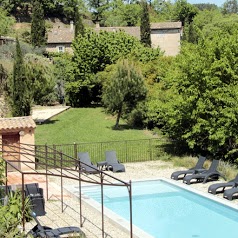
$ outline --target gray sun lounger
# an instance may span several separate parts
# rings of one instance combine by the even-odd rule
[[[191,185],[191,180],[196,180],[196,182],[201,182],[205,183],[209,180],[218,180],[219,177],[223,177],[225,179],[223,175],[219,172],[218,173],[217,169],[219,162],[219,160],[213,160],[208,170],[206,170],[200,173],[196,173],[191,175],[188,175],[183,178],[183,182],[189,185],[190,183]]]
[[[236,183],[238,183],[238,173],[237,175],[234,179],[227,182],[213,184],[208,187],[208,192],[213,194],[216,195],[214,194],[221,192],[219,193],[223,193],[224,192],[226,188],[230,188],[236,186]]]
[[[37,183],[32,183],[28,184],[25,184],[25,194],[30,200],[32,207],[32,211],[38,216],[43,216],[46,214],[45,207],[45,200],[43,194],[43,189],[39,187],[39,184]]]
[[[234,195],[237,194],[238,196],[238,187],[235,187],[228,189],[224,191],[223,197],[229,200],[232,200]],[[238,185],[237,183],[236,186]]]
[[[36,213],[32,213],[32,217],[33,217],[37,224],[37,225],[30,230],[27,234],[27,235],[31,235],[35,238],[37,237],[52,238],[59,238],[62,236],[60,235],[73,234],[84,234],[80,228],[78,227],[72,226],[59,228],[53,229],[49,227],[45,226],[42,226],[36,217]]]
[[[96,166],[92,163],[88,152],[79,152],[78,154],[79,164],[80,170],[83,172],[91,174],[95,174],[100,172],[97,167],[98,166]],[[77,166],[76,167],[77,169]]]
[[[201,172],[206,170],[203,167],[203,165],[206,159],[206,157],[200,156],[199,155],[198,160],[195,166],[196,167],[191,168],[187,170],[176,171],[171,174],[171,179],[177,180],[182,179],[187,175],[190,174],[194,174],[196,170],[197,172],[199,171]]]
[[[112,170],[114,172],[125,172],[125,166],[119,162],[117,158],[116,153],[115,151],[106,151],[105,154],[106,159],[107,167],[108,170]]]

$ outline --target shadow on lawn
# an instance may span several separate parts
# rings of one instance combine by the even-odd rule
[[[45,121],[41,120],[37,121],[38,120],[34,121],[37,122],[35,123],[39,125],[48,124],[54,124],[60,120],[54,119],[55,120],[51,119],[47,119],[49,120],[43,120]]]
[[[116,130],[120,131],[132,129],[140,130],[144,129],[139,127],[135,127],[125,124],[120,124],[122,125],[118,125],[117,128],[115,125],[111,127],[113,129],[111,130]]]

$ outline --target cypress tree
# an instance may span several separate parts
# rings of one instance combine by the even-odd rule
[[[16,54],[14,59],[13,74],[10,91],[12,114],[14,117],[19,116],[29,116],[31,111],[31,106],[32,98],[30,86],[30,83],[26,75],[26,70],[24,64],[23,57],[18,38],[16,40]]]
[[[33,5],[32,19],[31,30],[31,41],[33,46],[36,47],[40,47],[45,45],[46,43],[46,32],[44,15],[44,11],[42,5],[38,0],[34,0]]]
[[[74,12],[75,16],[74,18],[75,26],[75,39],[79,33],[80,34],[83,36],[84,34],[84,30],[85,32],[84,26],[82,20],[82,18],[79,12],[78,6],[76,6],[75,9],[75,14]]]
[[[141,4],[142,8],[141,19],[140,31],[141,41],[145,46],[150,47],[151,47],[151,36],[149,15],[148,9],[148,5],[146,1],[144,0],[142,0]]]

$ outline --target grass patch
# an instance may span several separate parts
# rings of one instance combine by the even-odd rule
[[[41,125],[37,125],[35,133],[36,144],[68,144],[84,142],[93,142],[110,141],[148,139],[153,137],[152,133],[145,130],[136,129],[128,127],[125,122],[121,119],[119,129],[115,130],[114,127],[116,119],[111,116],[104,113],[102,108],[72,108],[54,117],[47,122]]]
[[[131,128],[127,126],[125,122],[121,120],[119,129],[115,130],[114,127],[116,119],[110,115],[105,114],[102,108],[72,108],[54,117],[43,125],[37,125],[35,134],[36,140],[36,144],[46,144],[51,145],[70,144],[84,142],[91,142],[122,141],[146,139],[154,138],[154,135],[150,131]],[[197,157],[187,156],[174,156],[171,154],[163,152],[159,150],[158,159],[164,161],[171,162],[174,167],[183,167],[186,169],[194,167],[197,161]],[[237,168],[226,162],[221,161],[218,170],[229,180],[234,178],[238,172]],[[143,147],[139,143],[134,150],[138,152]],[[209,168],[211,161],[206,161],[204,168]],[[136,157],[141,156],[138,153],[136,153]],[[121,150],[116,149],[118,153]],[[85,149],[87,152],[89,149]]]

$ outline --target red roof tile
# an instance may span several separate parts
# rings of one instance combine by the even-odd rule
[[[31,116],[28,116],[24,117],[20,117],[4,118],[0,118],[0,131],[15,130],[27,128],[35,128],[36,126],[35,122],[34,121]]]

